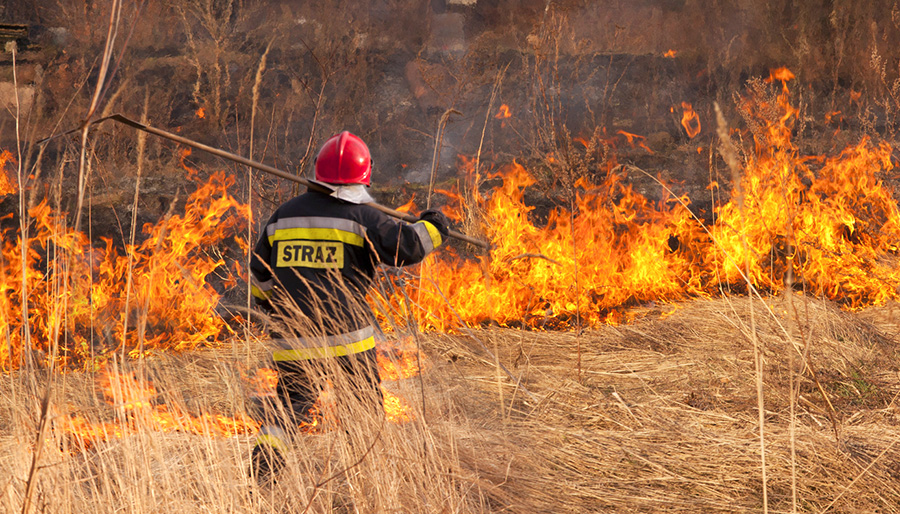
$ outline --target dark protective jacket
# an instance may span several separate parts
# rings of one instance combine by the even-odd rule
[[[396,221],[370,206],[349,203],[318,192],[308,192],[283,203],[269,219],[251,258],[251,291],[257,303],[282,322],[275,337],[282,348],[273,355],[276,361],[302,360],[349,355],[369,350],[375,346],[374,320],[364,298],[374,279],[376,264],[381,263],[393,266],[403,266],[418,263],[443,242],[436,225],[423,220],[411,224]]]

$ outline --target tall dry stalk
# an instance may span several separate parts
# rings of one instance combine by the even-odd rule
[[[254,152],[256,115],[259,101],[261,81],[266,68],[267,56],[275,40],[273,37],[268,43],[258,65],[252,90],[252,97],[249,142],[249,159],[254,160]],[[254,169],[248,166],[248,191],[247,208],[250,218],[247,225],[247,252],[245,262],[246,270],[250,270],[250,263],[255,242],[253,216],[253,189]],[[249,316],[244,325],[244,338],[248,359],[250,350],[251,340],[250,321]],[[251,311],[253,305],[251,285],[248,280],[245,295],[245,302],[247,313]]]
[[[9,42],[6,47],[12,56],[16,106],[15,115],[15,122],[17,145],[17,178],[19,186],[19,222],[21,246],[21,258],[20,262],[21,282],[22,336],[24,352],[27,356],[27,369],[29,373],[33,372],[31,357],[31,346],[28,301],[27,272],[28,271],[27,258],[28,239],[27,234],[27,213],[25,207],[25,193],[21,149],[19,87],[17,77],[16,54],[17,47],[15,42]],[[43,437],[45,433],[47,418],[47,403],[50,393],[49,381],[48,387],[42,404],[35,444],[35,449],[26,481],[26,486],[21,513],[29,514],[31,509],[31,503],[40,456],[40,452],[43,447]],[[11,346],[9,356],[13,355]],[[15,389],[13,389],[13,398],[15,398]]]
[[[137,229],[137,215],[139,208],[140,189],[143,172],[147,135],[144,131],[139,131],[137,145],[137,169],[132,207],[131,224],[129,238],[129,245],[131,249],[128,254],[123,322],[122,359],[123,363],[126,356],[127,339],[130,306],[132,291],[133,267],[133,251]],[[149,88],[145,92],[144,103],[141,118],[141,123],[148,124],[149,99],[150,95]]]
[[[21,114],[16,59],[16,45],[13,41],[8,48],[12,53],[14,85],[16,102],[15,117],[17,148],[17,177],[19,188],[19,219],[21,254],[21,304],[23,320],[23,333],[22,342],[27,359],[27,370],[30,376],[35,370],[31,355],[31,340],[28,304],[28,268],[27,257],[28,251],[27,222],[27,212],[25,202],[25,194],[20,125]],[[50,371],[41,401],[33,452],[26,480],[21,509],[22,514],[27,514],[31,512],[34,492],[36,488],[38,471],[45,446],[46,435],[50,419],[49,407],[54,385],[54,372],[53,365],[56,361],[57,347],[58,340],[56,338],[50,343],[51,353],[51,362]],[[15,399],[15,388],[13,395]]]
[[[443,113],[439,120],[435,135],[435,142],[426,200],[426,209],[430,209],[435,177],[440,161],[440,156],[443,146],[443,136],[446,125],[449,121],[451,115],[463,115],[460,111],[450,108]]]
[[[22,317],[22,335],[23,347],[27,349],[25,352],[27,369],[32,370],[31,351],[31,334],[29,318],[27,276],[28,267],[27,262],[28,234],[27,213],[25,197],[24,177],[20,128],[20,105],[16,58],[17,54],[17,46],[14,41],[7,43],[6,48],[11,54],[13,66],[13,76],[16,106],[15,115],[15,124],[17,147],[17,178],[19,189],[18,201],[19,217],[19,226],[21,241],[20,266],[21,278],[21,294],[20,298]],[[13,355],[11,346],[9,356]]]
[[[750,279],[750,264],[749,259],[745,262],[744,272],[750,303],[749,313],[750,321],[750,336],[753,347],[756,385],[762,490],[763,502],[763,512],[768,514],[768,483],[766,457],[764,386],[764,371],[762,350],[757,335],[755,313],[753,306],[753,293],[754,287]],[[717,134],[720,141],[719,151],[732,173],[732,179],[737,195],[737,200],[742,222],[740,229],[743,250],[745,255],[750,255],[746,234],[746,211],[744,203],[744,192],[741,184],[740,165],[737,154],[729,135],[726,121],[719,105],[714,103],[717,120]]]
[[[99,106],[102,94],[106,86],[107,77],[110,67],[115,42],[118,32],[121,15],[122,5],[121,0],[112,0],[107,36],[96,85],[86,114],[82,123],[81,134],[81,149],[79,162],[78,191],[74,229],[76,232],[80,231],[85,190],[88,177],[86,175],[87,142],[91,119]]]

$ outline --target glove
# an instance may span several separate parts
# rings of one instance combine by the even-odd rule
[[[425,210],[419,217],[419,221],[426,221],[435,226],[444,238],[445,238],[449,235],[450,221],[444,214],[439,211],[433,210]]]

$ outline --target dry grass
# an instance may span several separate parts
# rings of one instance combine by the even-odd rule
[[[57,430],[46,448],[34,499],[37,509],[53,512],[201,512],[405,512],[748,512],[762,510],[755,372],[751,345],[746,336],[749,314],[746,298],[692,301],[662,320],[659,309],[646,311],[632,324],[592,331],[582,336],[582,382],[577,381],[574,335],[498,329],[475,332],[488,346],[501,348],[500,359],[540,401],[536,405],[507,381],[500,406],[493,360],[464,336],[432,335],[424,341],[431,363],[421,383],[417,378],[387,385],[416,408],[416,422],[386,425],[370,416],[343,417],[345,430],[299,436],[283,479],[273,486],[258,487],[246,474],[251,443],[249,435],[228,438],[144,430],[81,450]],[[824,401],[807,372],[802,375],[795,424],[797,507],[800,512],[900,512],[900,449],[897,445],[900,411],[895,401],[900,389],[892,306],[850,315],[824,302],[799,298],[802,331],[810,340],[810,359],[840,419],[837,440]],[[237,413],[243,411],[248,388],[237,372],[243,366],[227,349],[148,360],[141,367],[161,392],[156,401],[192,412]],[[778,323],[755,301],[759,340],[765,355],[766,442],[770,511],[791,512],[789,351],[799,351],[786,340]],[[0,466],[8,471],[0,487],[2,512],[19,511],[35,426],[41,378],[16,375],[3,377]],[[65,423],[67,412],[79,412],[97,420],[116,421],[116,409],[97,397],[89,375],[66,374],[53,401],[56,426]],[[774,313],[785,311],[783,298],[768,301]],[[9,387],[16,382],[15,402]]]
[[[258,485],[247,473],[253,435],[223,437],[140,428],[122,401],[106,403],[91,374],[67,373],[48,378],[44,371],[32,368],[0,377],[0,484],[0,512],[760,512],[900,512],[900,459],[897,398],[900,392],[896,345],[900,328],[892,306],[850,315],[825,302],[799,297],[797,315],[781,297],[751,304],[745,297],[695,301],[664,317],[673,307],[646,308],[634,323],[575,334],[488,328],[474,333],[482,345],[460,335],[428,335],[422,345],[432,364],[423,377],[387,385],[415,409],[415,421],[398,426],[345,406],[342,427],[319,434],[296,434],[287,467],[277,484]],[[377,95],[396,98],[370,85],[378,48],[345,43],[331,24],[347,24],[342,18],[309,16],[309,40],[300,45],[276,31],[236,30],[245,25],[268,27],[258,20],[283,17],[282,28],[327,7],[311,4],[287,16],[275,10],[263,16],[247,10],[232,18],[231,1],[219,12],[203,2],[179,10],[181,23],[146,23],[134,39],[149,57],[121,68],[126,80],[104,107],[137,105],[137,97],[166,124],[202,123],[219,137],[303,168],[318,133],[351,123],[391,141],[393,133],[415,132],[374,109],[357,109]],[[179,413],[245,415],[249,390],[241,374],[265,363],[266,348],[247,337],[218,350],[156,357],[127,365],[157,387],[153,403]],[[550,94],[553,104],[533,102],[536,128],[523,146],[555,148],[565,128],[564,80],[532,89]],[[126,433],[84,446],[64,431],[76,414]],[[190,51],[184,58],[156,57],[155,45],[160,25],[181,25]],[[749,60],[738,64],[729,44],[720,63],[735,76],[782,51],[739,52],[754,40],[737,41],[734,54]],[[893,134],[897,86],[878,58],[862,82],[880,84],[889,99],[885,133]],[[553,12],[536,43],[558,48],[570,41],[565,10]],[[568,60],[535,54],[506,84],[518,84],[531,73],[537,80]],[[620,89],[609,57],[607,85],[586,117],[603,122]],[[867,10],[838,6],[831,23],[857,33]],[[484,84],[496,83],[488,101],[483,89],[486,122],[505,93],[492,70]],[[867,63],[841,54],[834,68],[835,98],[838,79]],[[136,170],[171,151],[141,144]],[[65,0],[94,23],[72,23],[89,33],[100,29],[99,14]],[[95,149],[109,163],[130,147],[114,141]],[[47,97],[64,106],[73,80],[55,79],[66,88],[47,88]],[[705,36],[702,48],[720,51],[719,37],[732,38],[731,29]],[[85,32],[71,54],[92,54],[88,42],[103,39]],[[142,70],[152,79],[149,90],[125,87]],[[191,95],[177,79],[186,68],[197,70]],[[811,70],[828,69],[798,50],[795,62]],[[360,35],[390,33],[364,20],[356,24]],[[90,106],[71,110],[79,116],[98,108],[102,78]],[[136,184],[132,228],[136,226],[142,184]],[[596,73],[591,61],[576,60],[576,79],[581,69]],[[762,21],[781,19],[780,11],[755,13]],[[765,459],[760,458],[760,418],[764,419]],[[41,418],[41,399],[50,394],[49,417]],[[862,45],[860,53],[881,56],[886,50]],[[758,371],[753,340],[761,351],[765,373]],[[497,372],[498,362],[511,370],[515,380]],[[474,71],[457,82],[478,85]],[[196,117],[202,106],[211,110],[208,122]],[[767,40],[782,40],[776,23],[773,29]],[[45,435],[38,427],[47,418],[52,428]],[[425,115],[411,129],[431,126]],[[72,78],[89,74],[73,64]],[[396,51],[393,37],[378,43]],[[881,40],[896,40],[895,26]],[[24,193],[20,198],[20,219],[24,219]],[[47,118],[66,115],[48,108]],[[635,22],[643,38],[647,23]],[[721,6],[702,19],[717,18]],[[582,169],[599,167],[585,160]]]

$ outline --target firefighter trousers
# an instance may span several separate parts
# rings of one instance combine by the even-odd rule
[[[309,421],[311,410],[329,379],[336,385],[343,384],[335,388],[337,404],[347,400],[341,396],[350,394],[354,395],[357,401],[376,410],[378,414],[383,414],[383,401],[375,347],[363,352],[342,356],[303,360],[275,362],[278,373],[276,392],[277,398],[282,404],[295,423]]]

